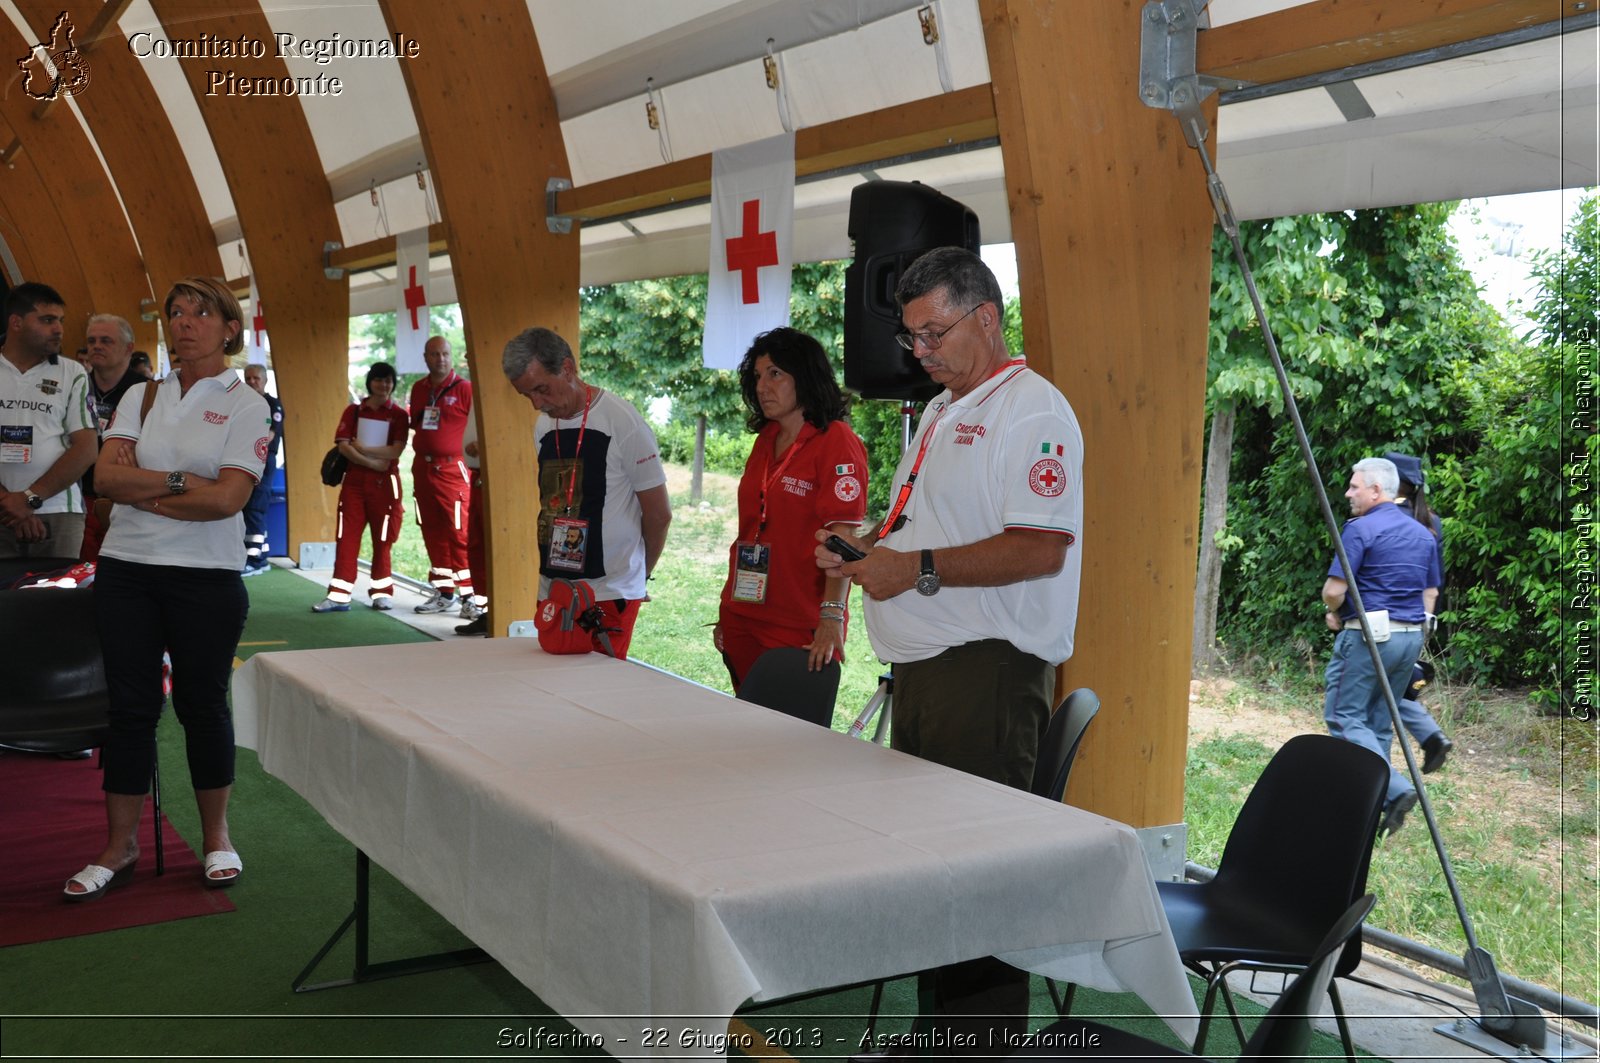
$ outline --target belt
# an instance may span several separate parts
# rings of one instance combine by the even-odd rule
[[[418,455],[419,458],[425,462],[432,463],[437,463],[454,462],[459,460],[459,456],[454,454],[443,454],[439,455]]]
[[[1391,621],[1388,625],[1390,631],[1420,631],[1424,629],[1424,624],[1420,623],[1399,622]],[[1345,630],[1360,630],[1360,624],[1358,620],[1346,620],[1343,626]]]

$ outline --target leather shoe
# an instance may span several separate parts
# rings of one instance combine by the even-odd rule
[[[1386,805],[1378,830],[1379,838],[1391,835],[1403,826],[1406,815],[1417,805],[1419,798],[1415,790],[1401,795]]]
[[[487,636],[488,615],[485,611],[468,623],[457,625],[454,630],[456,634],[467,636]]]
[[[1441,731],[1433,735],[1422,744],[1422,749],[1424,753],[1424,760],[1421,771],[1425,774],[1431,774],[1443,766],[1449,754],[1453,748],[1453,741]]]

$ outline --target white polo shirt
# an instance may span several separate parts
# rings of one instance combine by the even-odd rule
[[[136,441],[138,459],[141,468],[189,472],[215,479],[224,468],[240,469],[259,483],[274,430],[266,399],[245,384],[237,371],[230,369],[218,375],[195,382],[184,396],[176,372],[156,384],[135,385],[124,395],[104,438]],[[101,553],[123,560],[145,564],[240,570],[245,560],[243,513],[212,521],[183,521],[117,504]],[[147,426],[139,421],[146,387],[159,387]]]
[[[1001,639],[1054,665],[1072,656],[1081,560],[1083,438],[1071,407],[1054,386],[1017,360],[956,402],[947,389],[929,404],[896,472],[889,498],[892,506],[927,439],[927,447],[905,512],[906,522],[882,541],[885,546],[907,552],[966,545],[987,539],[1010,529],[1031,529],[1066,535],[1071,545],[1059,573],[1000,587],[942,587],[936,595],[924,596],[912,589],[884,602],[865,598],[864,611],[869,638],[879,658],[894,663],[924,660],[955,646],[986,639]]]
[[[20,491],[31,487],[69,449],[71,433],[84,429],[97,429],[98,421],[88,392],[87,373],[77,360],[59,355],[54,360],[45,359],[24,374],[7,359],[0,357],[0,484],[8,491]],[[81,489],[76,480],[65,489],[45,499],[37,514],[84,513]]]

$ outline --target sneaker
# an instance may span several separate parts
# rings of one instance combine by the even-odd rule
[[[319,614],[333,612],[346,612],[350,610],[350,605],[345,602],[336,602],[330,598],[326,598],[310,608],[311,612]]]
[[[464,620],[475,620],[484,614],[484,610],[478,606],[469,599],[465,597],[461,597],[461,602],[459,616]]]
[[[247,562],[242,570],[241,575],[247,577],[262,574],[270,570],[272,567],[269,560],[265,558],[259,557]]]
[[[414,611],[419,614],[431,614],[445,612],[456,608],[457,601],[454,594],[447,595],[436,592],[427,600],[415,607]]]
[[[480,611],[474,619],[467,623],[457,625],[454,630],[456,634],[466,636],[485,636],[489,633],[487,628],[488,620],[487,613]]]
[[[391,611],[393,608],[392,596],[386,595],[371,597],[371,608],[378,611]]]

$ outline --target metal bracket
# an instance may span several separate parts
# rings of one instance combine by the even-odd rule
[[[1207,125],[1198,107],[1206,97],[1220,88],[1239,88],[1249,83],[1228,79],[1199,76],[1196,69],[1197,33],[1209,23],[1204,0],[1150,0],[1141,11],[1140,99],[1149,107],[1172,111],[1179,121],[1189,146],[1195,147],[1207,137]]]
[[[573,189],[572,180],[562,177],[553,177],[547,180],[546,188],[547,228],[553,234],[571,234],[573,226],[573,217],[559,213],[558,204],[558,192]]]
[[[343,244],[337,241],[325,241],[323,249],[324,273],[327,279],[336,281],[345,278],[346,272],[343,268],[331,265],[331,252],[343,249]]]

